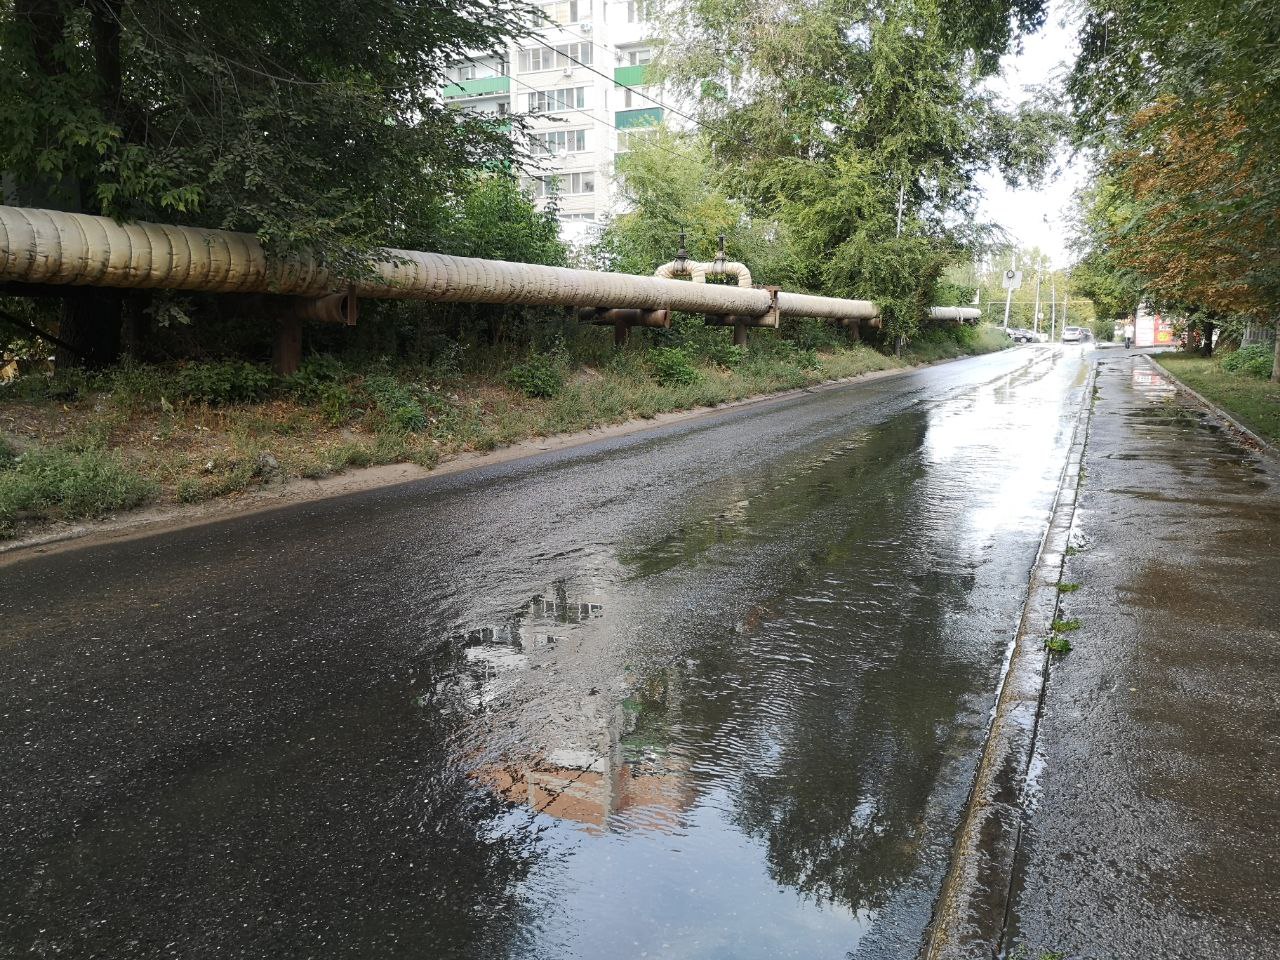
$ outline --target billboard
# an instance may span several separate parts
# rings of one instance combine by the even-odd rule
[[[1172,320],[1150,310],[1144,305],[1139,307],[1134,325],[1135,330],[1134,345],[1140,347],[1171,346],[1174,341]]]

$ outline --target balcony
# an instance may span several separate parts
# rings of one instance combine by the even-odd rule
[[[475,97],[506,94],[510,93],[510,78],[506,76],[491,77],[460,81],[446,86],[442,90],[442,95],[447,98]]]
[[[647,84],[648,65],[636,65],[616,67],[614,71],[615,84],[635,87]]]
[[[660,106],[648,108],[619,111],[615,113],[615,126],[620,130],[656,126],[662,122],[663,110]]]

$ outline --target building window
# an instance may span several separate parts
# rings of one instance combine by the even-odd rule
[[[633,66],[644,65],[652,62],[652,50],[646,47],[628,50],[626,54],[628,65]]]
[[[559,44],[552,48],[541,46],[523,49],[519,53],[519,66],[521,72],[532,72],[576,66],[577,64],[588,65],[592,64],[592,48],[589,42]]]
[[[573,24],[591,19],[591,5],[590,0],[558,0],[558,2],[543,4],[542,9],[547,18],[556,23],[563,24]]]
[[[536,91],[527,95],[528,113],[550,113],[563,112],[585,108],[587,86],[544,91]]]
[[[647,19],[646,14],[645,3],[641,0],[627,0],[627,23],[638,23],[643,22]]]
[[[539,199],[554,196],[594,194],[594,172],[588,171],[536,177],[529,178],[526,182],[534,198]]]
[[[584,152],[586,148],[586,129],[577,130],[560,130],[536,133],[532,136],[534,154],[557,155],[568,153]]]
[[[587,213],[574,213],[560,214],[558,219],[564,222],[591,222],[595,220],[595,215],[592,211]],[[591,610],[590,616],[598,615],[600,605],[590,604],[592,605],[578,605],[582,607],[590,606]]]

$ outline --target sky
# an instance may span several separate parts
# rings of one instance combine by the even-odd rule
[[[1070,161],[1069,151],[1063,150],[1057,159],[1056,174],[1051,181],[1036,189],[1010,189],[998,174],[986,174],[979,180],[984,194],[979,213],[984,220],[1000,225],[1024,247],[1038,246],[1050,257],[1054,267],[1066,267],[1072,260],[1066,248],[1067,226],[1072,207],[1072,192],[1085,181],[1085,166],[1082,160]],[[1051,0],[1048,22],[1038,34],[1025,39],[1022,52],[1005,58],[1002,65],[1002,76],[992,87],[1014,103],[1030,98],[1028,88],[1043,85],[1064,73],[1075,52],[1075,29],[1062,23],[1068,7],[1066,0]]]

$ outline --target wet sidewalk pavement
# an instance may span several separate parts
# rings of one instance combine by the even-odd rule
[[[1100,358],[1072,550],[1063,579],[1081,586],[1063,597],[1061,617],[1080,620],[1070,652],[1054,659],[1047,685],[1005,943],[1012,958],[1274,957],[1280,953],[1280,605],[1280,469],[1243,448],[1194,402],[1177,392],[1154,364],[1135,353]]]

